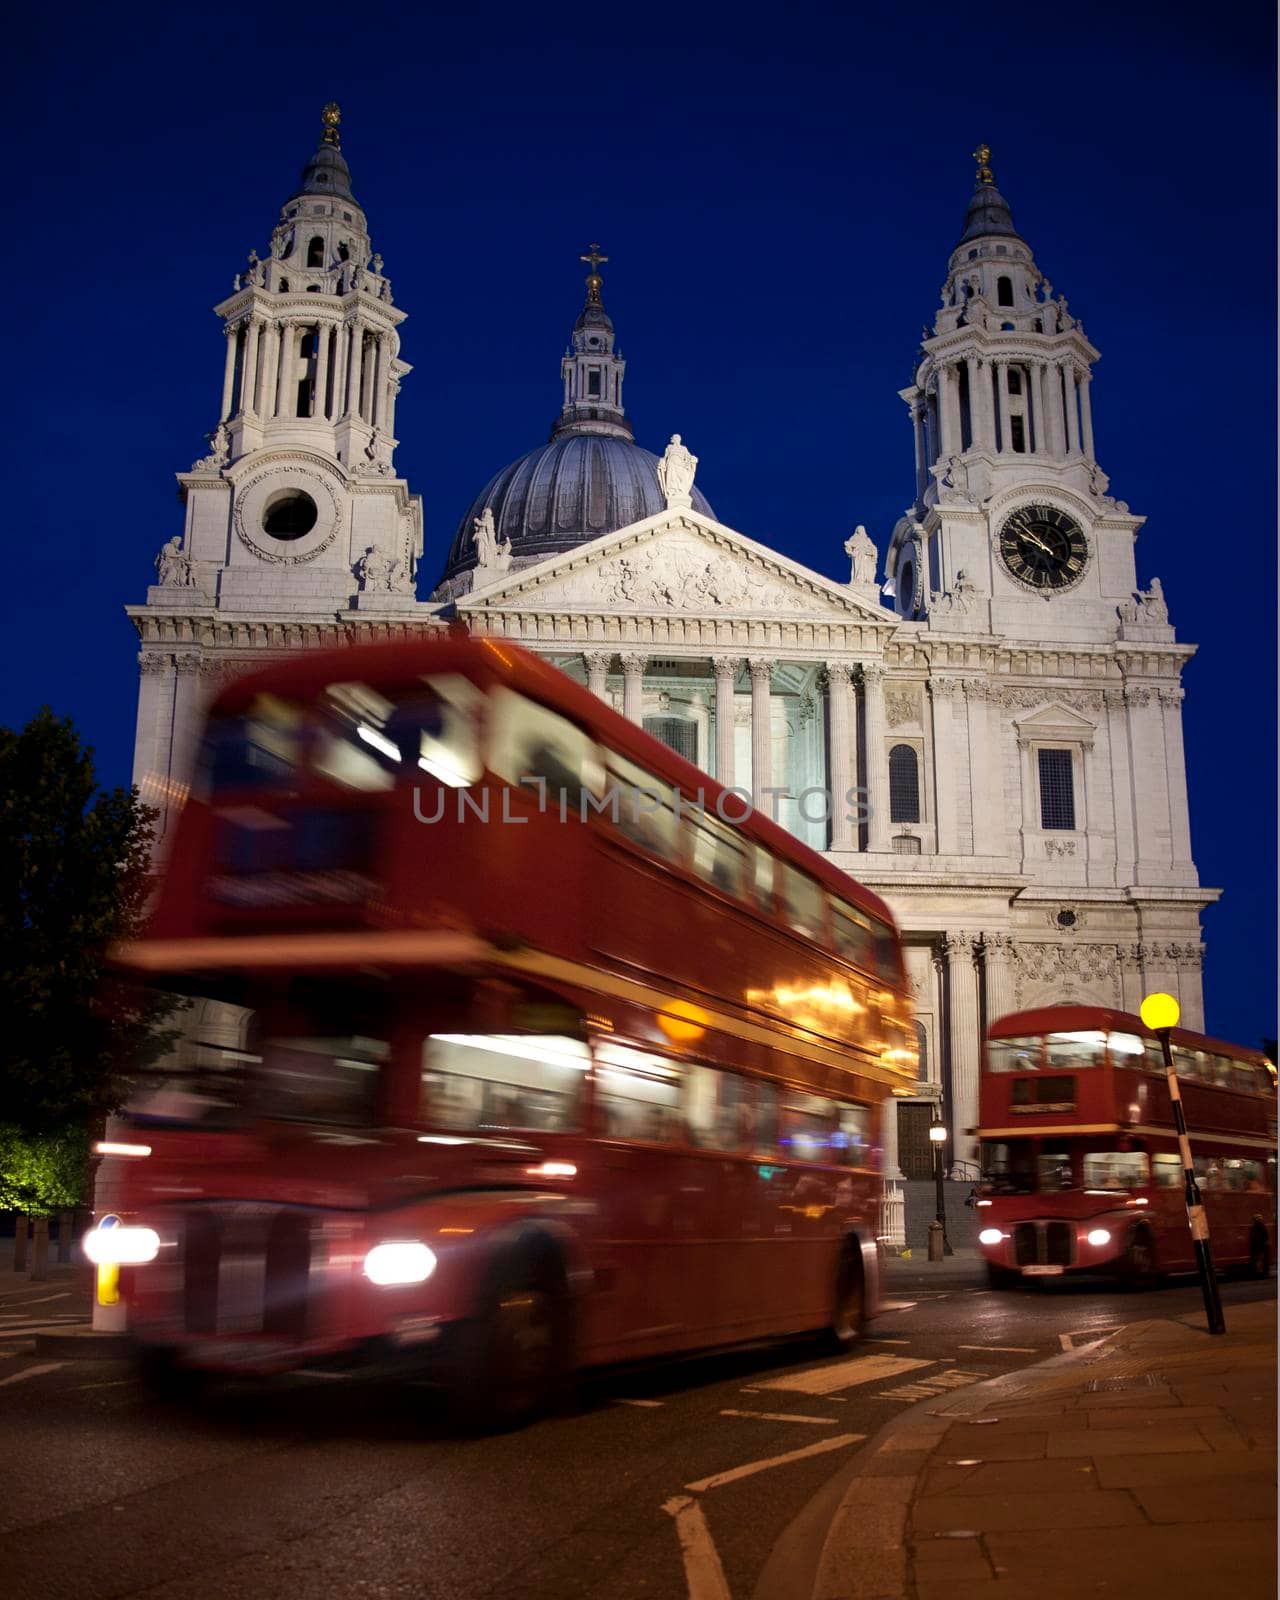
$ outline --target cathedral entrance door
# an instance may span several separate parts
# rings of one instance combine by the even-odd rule
[[[932,1106],[927,1103],[906,1103],[897,1105],[898,1129],[898,1158],[900,1169],[908,1180],[929,1179],[933,1177],[933,1150],[928,1131],[932,1118]]]

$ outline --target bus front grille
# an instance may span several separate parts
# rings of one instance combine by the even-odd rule
[[[194,1210],[187,1214],[183,1240],[182,1312],[184,1329],[190,1334],[260,1333],[299,1339],[305,1336],[312,1260],[311,1220],[306,1214],[280,1208],[245,1205]]]
[[[1074,1257],[1074,1232],[1072,1224],[1065,1220],[1018,1222],[1013,1227],[1014,1259],[1017,1266],[1042,1265],[1071,1265]]]

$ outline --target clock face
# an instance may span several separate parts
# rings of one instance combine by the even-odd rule
[[[1033,504],[1018,508],[1004,523],[999,536],[1001,556],[1011,574],[1022,583],[1042,593],[1069,587],[1081,576],[1088,558],[1088,548],[1082,529],[1065,513],[1052,506]]]

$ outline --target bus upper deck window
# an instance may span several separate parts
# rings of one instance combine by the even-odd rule
[[[674,811],[674,797],[671,788],[644,770],[612,751],[606,751],[607,785],[604,810],[626,838],[666,860],[679,862],[682,858],[679,830]]]
[[[204,784],[216,794],[237,789],[258,789],[288,783],[301,764],[303,719],[300,709],[275,697],[262,694],[245,714],[215,718],[207,727],[200,764]]]
[[[547,708],[505,688],[493,691],[489,765],[497,777],[514,786],[524,788],[538,797],[539,807],[554,815],[584,817],[586,795],[598,799],[604,791],[604,773],[592,739],[572,722]]]
[[[757,902],[767,912],[773,912],[775,885],[775,864],[773,856],[765,846],[755,845],[755,891]]]
[[[865,914],[841,901],[832,899],[831,905],[836,950],[869,973],[877,970],[874,932],[871,920]]]
[[[794,929],[812,938],[821,938],[825,932],[824,897],[819,885],[803,873],[784,865],[783,872],[783,889],[786,919]]]
[[[687,823],[693,837],[693,866],[697,875],[726,894],[736,897],[742,896],[746,870],[746,849],[740,837],[724,824],[703,812],[689,816]]]
[[[987,1069],[993,1073],[1006,1073],[1038,1070],[1041,1063],[1041,1041],[1037,1038],[990,1039],[987,1046]]]
[[[1113,1032],[1108,1035],[1108,1047],[1112,1066],[1140,1067],[1144,1065],[1144,1058],[1147,1042],[1136,1035],[1128,1033]]]
[[[1073,1031],[1050,1033],[1047,1037],[1048,1064],[1050,1068],[1070,1067],[1078,1068],[1102,1065],[1106,1036],[1101,1030]]]

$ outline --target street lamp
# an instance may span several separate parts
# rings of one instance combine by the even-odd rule
[[[1184,1197],[1196,1257],[1198,1274],[1210,1334],[1225,1333],[1225,1323],[1212,1261],[1209,1230],[1201,1195],[1195,1177],[1192,1157],[1169,1035],[1179,1020],[1180,1010],[1175,997],[1156,991],[1141,1002],[1140,1015],[1143,1022],[1160,1040],[1184,1173]]]
[[[940,1116],[940,1107],[936,1101],[933,1110],[933,1117],[929,1129],[929,1136],[933,1149],[936,1204],[936,1223],[941,1228],[942,1251],[945,1256],[954,1253],[947,1236],[946,1227],[943,1154],[948,1131]]]

